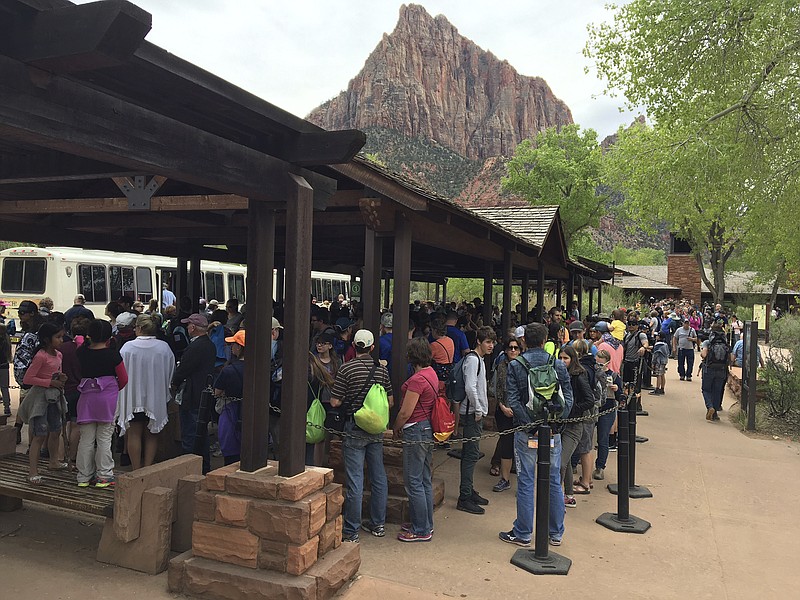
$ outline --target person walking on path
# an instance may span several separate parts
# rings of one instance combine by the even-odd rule
[[[694,353],[698,340],[696,332],[690,325],[689,319],[684,318],[681,326],[675,332],[673,336],[673,352],[677,354],[678,366],[678,371],[681,381],[692,381],[692,375],[694,367]]]
[[[535,471],[537,455],[537,432],[533,430],[514,432],[515,453],[518,472],[517,484],[516,517],[511,530],[500,532],[499,537],[502,541],[524,547],[530,546],[531,537],[533,532]],[[565,529],[564,524],[565,506],[560,480],[561,451],[561,433],[553,433],[550,453],[549,504],[548,527],[550,544],[557,546],[561,544]],[[526,405],[528,401],[528,373],[519,361],[513,361],[509,366],[507,378],[506,400],[513,413],[513,425],[517,427],[527,425],[533,422]],[[542,324],[534,323],[526,327],[525,334],[527,350],[522,356],[531,367],[542,366],[551,361],[552,357],[544,349],[548,329]],[[569,374],[563,362],[555,359],[554,366],[568,412],[573,408],[573,397]]]
[[[492,354],[496,338],[494,330],[489,327],[481,327],[476,331],[477,343],[474,351],[464,356],[463,372],[466,396],[460,407],[461,422],[463,423],[463,437],[467,439],[480,436],[482,432],[482,419],[488,412],[487,380],[484,357]],[[464,441],[462,447],[462,453],[460,467],[460,490],[456,509],[473,514],[485,514],[484,506],[490,502],[478,494],[473,488],[474,470],[479,458],[479,441]]]
[[[719,421],[718,412],[722,410],[722,402],[728,375],[728,367],[735,360],[723,329],[723,322],[718,318],[712,325],[709,339],[703,342],[701,349],[701,356],[703,360],[703,369],[702,392],[706,410],[706,421]]]

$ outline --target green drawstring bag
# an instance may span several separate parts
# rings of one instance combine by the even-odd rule
[[[387,429],[389,421],[389,413],[388,396],[384,387],[380,384],[374,383],[367,393],[363,405],[354,415],[355,422],[358,427],[369,434],[378,434],[382,433]]]
[[[309,384],[310,388],[315,395],[313,402],[307,412],[306,435],[306,443],[311,444],[315,444],[323,441],[325,432],[323,428],[326,415],[325,409],[318,396],[314,391]]]

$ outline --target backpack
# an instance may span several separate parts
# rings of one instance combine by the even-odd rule
[[[536,420],[545,417],[548,411],[552,412],[561,417],[566,409],[566,403],[561,391],[555,367],[555,357],[550,357],[547,363],[533,368],[521,354],[514,359],[522,364],[528,374],[528,400],[526,407],[532,420]]]
[[[445,363],[441,363],[433,362],[431,366],[436,373],[439,380],[444,382],[451,385],[453,377],[453,362]],[[446,347],[435,339],[433,343],[438,343],[446,351]]]
[[[431,412],[430,420],[435,440],[439,442],[444,442],[448,440],[455,431],[455,417],[450,408],[450,404],[446,396],[442,394],[439,390],[434,389],[436,396]]]
[[[723,336],[717,335],[710,340],[708,348],[709,350],[705,360],[705,365],[718,365],[727,366],[729,361],[730,350]]]
[[[474,351],[468,351],[454,366],[452,374],[452,387],[451,398],[454,403],[459,403],[465,400],[467,396],[465,387],[464,374],[465,359],[471,355],[475,355],[478,359],[477,377],[481,375],[481,363],[483,362]]]
[[[354,414],[354,419],[357,426],[364,431],[370,434],[379,434],[384,432],[388,426],[389,416],[388,394],[382,384],[375,382],[369,387],[362,405]],[[368,381],[373,378],[374,373],[377,367],[377,362],[371,372]]]
[[[189,347],[190,340],[187,329],[184,324],[179,324],[173,328],[170,334],[170,345],[174,354],[175,354],[176,358],[180,358],[185,350]]]

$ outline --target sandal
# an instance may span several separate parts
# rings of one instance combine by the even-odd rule
[[[54,466],[52,465],[48,465],[48,470],[51,471],[64,471],[69,470],[70,465],[65,462],[61,462]]]
[[[489,472],[490,475],[495,477],[500,475],[500,468],[497,466],[492,465]]]
[[[579,481],[575,481],[577,482],[573,482],[573,493],[576,494],[583,495],[590,494],[590,489],[583,484]]]
[[[41,485],[43,482],[43,477],[39,475],[34,475],[32,476],[28,476],[27,479],[28,483],[32,485]]]

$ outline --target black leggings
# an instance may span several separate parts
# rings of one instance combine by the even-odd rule
[[[498,445],[501,459],[514,459],[514,434],[500,435]],[[500,408],[499,402],[495,412],[495,419],[498,430],[501,432],[507,431],[513,427],[513,418],[505,415]]]

